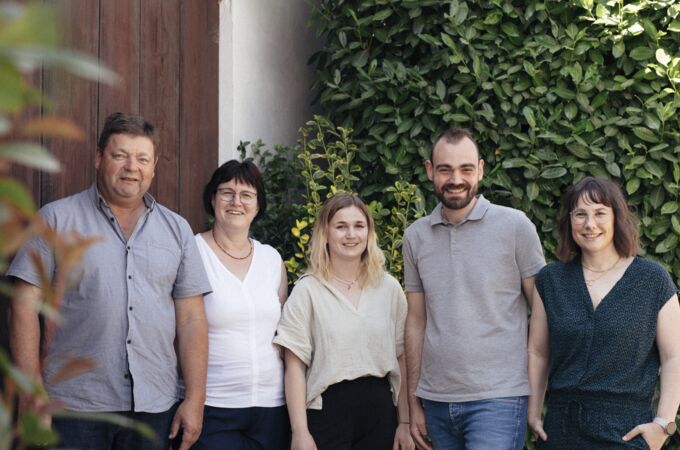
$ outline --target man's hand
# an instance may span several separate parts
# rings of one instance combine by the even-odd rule
[[[533,418],[529,417],[528,424],[536,439],[540,439],[543,441],[547,441],[548,437],[543,427],[543,422],[540,417]]]
[[[182,440],[179,450],[188,450],[199,437],[202,427],[206,387],[208,342],[207,330],[208,326],[204,308],[202,295],[175,299],[175,310],[177,333],[177,340],[180,365],[185,385],[185,400],[179,405],[172,423],[169,438],[174,439],[178,434],[180,427],[183,431]]]
[[[420,401],[416,400],[409,403],[410,427],[410,432],[417,446],[421,450],[433,450],[433,449],[427,436],[426,421],[424,411]]]
[[[182,441],[179,450],[188,450],[198,439],[202,429],[204,405],[199,402],[184,400],[179,406],[176,412],[171,425],[169,438],[173,439],[177,436],[180,429],[182,429]]]
[[[18,415],[20,416],[27,413],[31,413],[37,415],[40,421],[41,427],[47,430],[51,429],[52,419],[51,411],[53,406],[46,394],[23,393],[19,395],[18,410]]]

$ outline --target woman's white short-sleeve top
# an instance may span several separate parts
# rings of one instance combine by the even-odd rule
[[[199,233],[196,240],[213,292],[203,298],[208,322],[209,350],[206,395],[206,405],[225,408],[264,407],[276,407],[285,404],[283,385],[283,362],[277,347],[272,342],[281,313],[281,306],[278,295],[281,278],[282,259],[276,250],[253,239],[253,257],[246,277],[241,281],[224,266]]]

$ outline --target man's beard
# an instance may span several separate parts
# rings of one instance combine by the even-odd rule
[[[457,185],[449,184],[444,185],[441,190],[435,186],[435,194],[438,199],[446,208],[454,210],[462,209],[468,206],[476,196],[477,192],[477,186],[472,187],[465,183]],[[448,188],[455,189],[462,188],[466,189],[467,195],[463,197],[446,198],[444,193]]]

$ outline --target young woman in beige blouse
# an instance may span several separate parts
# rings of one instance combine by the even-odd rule
[[[377,245],[373,219],[365,204],[356,195],[338,194],[323,204],[311,238],[308,272],[299,279],[285,305],[274,342],[285,349],[285,392],[293,434],[291,450],[331,449],[366,450],[414,449],[414,445],[409,433],[406,396],[400,388],[404,371],[403,348],[403,332],[407,306],[401,285],[384,271],[384,257]]]

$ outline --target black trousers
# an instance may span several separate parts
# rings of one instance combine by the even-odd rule
[[[391,450],[397,425],[397,412],[392,400],[391,390],[387,378],[365,377],[338,383],[330,386],[322,395],[322,410],[307,410],[308,428],[319,450]]]

